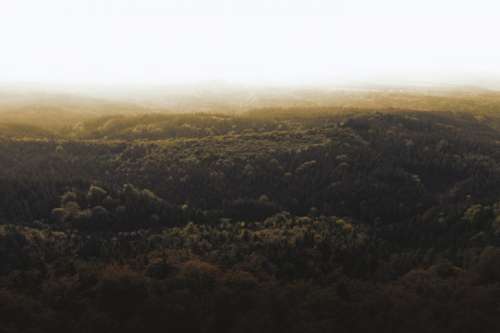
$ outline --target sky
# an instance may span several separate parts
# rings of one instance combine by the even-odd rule
[[[0,0],[0,82],[32,82],[66,84],[164,84],[219,80],[231,82],[293,84],[394,81],[399,82],[452,82],[470,79],[494,79],[500,75],[500,45],[498,41],[500,2],[494,0],[244,0]]]

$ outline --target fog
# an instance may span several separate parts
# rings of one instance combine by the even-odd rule
[[[410,84],[417,83],[492,83],[500,73],[500,46],[495,35],[500,31],[500,23],[497,19],[500,8],[498,2],[486,0],[467,1],[433,0],[410,1],[382,0],[378,1],[360,0],[339,1],[335,0],[271,0],[162,1],[158,0],[75,0],[71,1],[55,0],[41,1],[18,0],[2,2],[0,17],[0,81],[4,83],[81,84],[177,84],[216,80],[249,84],[336,84],[353,82]]]

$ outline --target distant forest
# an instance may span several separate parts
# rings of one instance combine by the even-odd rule
[[[28,105],[0,105],[0,333],[95,332],[411,332],[500,332],[500,93],[465,90],[445,93],[379,92],[322,94],[302,91],[293,103],[288,96],[260,97],[244,107],[201,99],[190,109],[181,102],[167,107],[112,103],[50,100],[38,109]]]

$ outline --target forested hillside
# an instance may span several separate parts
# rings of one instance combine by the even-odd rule
[[[484,100],[473,96],[412,98],[375,96],[367,106],[360,101],[330,106],[266,107],[236,113],[126,113],[82,118],[61,126],[30,127],[34,124],[0,122],[0,332],[131,332],[142,331],[207,332],[495,332],[500,330],[500,122],[496,99]]]

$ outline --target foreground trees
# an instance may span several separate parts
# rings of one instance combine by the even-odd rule
[[[500,135],[493,119],[488,124],[466,114],[421,112],[374,112],[353,114],[288,112],[269,114],[256,112],[244,117],[208,115],[121,117],[86,122],[76,133],[61,133],[59,139],[32,139],[13,137],[0,140],[0,332],[134,332],[138,330],[192,332],[472,332],[499,332],[498,299],[500,292],[500,173],[498,146]]]

